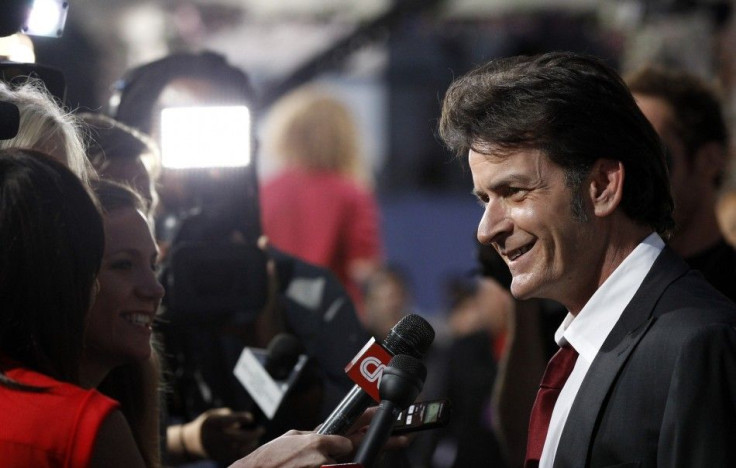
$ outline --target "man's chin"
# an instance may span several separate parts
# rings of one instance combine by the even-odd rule
[[[518,300],[524,300],[529,299],[533,297],[531,288],[521,282],[518,281],[514,278],[511,283],[510,287],[510,291],[513,297]]]

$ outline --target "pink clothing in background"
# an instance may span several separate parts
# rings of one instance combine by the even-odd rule
[[[378,207],[372,193],[345,176],[332,172],[316,172],[297,169],[286,169],[262,185],[261,196],[263,230],[273,245],[282,250],[311,263],[329,268],[343,283],[359,311],[362,309],[362,294],[358,285],[349,277],[348,266],[351,261],[358,259],[381,260],[382,250]]]

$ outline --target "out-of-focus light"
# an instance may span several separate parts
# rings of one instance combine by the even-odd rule
[[[7,60],[14,62],[25,63],[35,63],[35,54],[33,44],[29,37],[22,34],[15,34],[5,37],[0,37],[0,59]]]
[[[246,167],[251,161],[250,111],[246,106],[213,106],[209,107],[173,107],[163,109],[161,115],[161,135],[162,167],[178,169],[201,168]]]
[[[26,23],[22,28],[22,32],[30,35],[52,37],[59,37],[62,35],[67,16],[69,4],[67,0],[35,0]]]

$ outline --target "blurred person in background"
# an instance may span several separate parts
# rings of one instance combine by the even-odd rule
[[[452,406],[452,415],[448,427],[433,432],[435,448],[430,451],[427,467],[506,466],[501,448],[492,430],[489,397],[497,375],[499,354],[505,339],[507,317],[512,303],[510,296],[493,277],[462,274],[449,277],[446,281],[446,295],[448,302],[447,326],[449,335],[446,343],[433,353],[433,369],[440,377],[433,378],[435,388],[429,389],[433,395],[450,399]]]
[[[412,289],[407,272],[397,265],[383,265],[370,275],[365,283],[364,294],[364,311],[360,318],[366,330],[380,343],[395,324],[408,314],[418,313],[413,304]],[[408,457],[415,451],[415,434],[410,439],[412,444],[405,450],[398,450],[385,453],[376,464],[376,468],[398,468],[412,466]],[[428,372],[428,378],[433,377]]]
[[[406,272],[401,268],[395,265],[384,265],[371,274],[366,281],[364,291],[365,306],[361,320],[365,328],[379,341],[384,339],[392,327],[407,314],[418,313],[413,305],[412,289]]]
[[[731,300],[736,302],[736,249],[726,241],[719,225],[716,210],[718,195],[729,159],[729,137],[718,91],[698,77],[685,71],[656,65],[650,65],[632,73],[625,79],[642,111],[658,133],[666,149],[669,174],[675,206],[674,214],[676,226],[669,244],[693,268],[702,272],[706,279]]]
[[[262,184],[261,192],[264,232],[275,246],[308,262],[326,267],[335,273],[348,291],[361,316],[363,308],[362,290],[369,276],[382,264],[383,259],[379,209],[370,185],[371,178],[361,158],[358,128],[348,107],[334,96],[313,86],[306,86],[287,94],[274,104],[269,113],[264,134],[262,154],[281,162],[280,168]]]
[[[458,337],[470,335],[481,331],[488,335],[492,344],[491,348],[492,356],[497,362],[500,358],[506,341],[507,319],[512,305],[506,290],[492,277],[482,276],[471,280],[460,278],[450,281],[448,285],[448,294],[451,298],[451,311],[448,320],[448,325],[452,335]]]
[[[539,299],[516,300],[511,294],[510,289],[512,278],[509,268],[497,251],[490,245],[479,244],[478,255],[482,276],[495,283],[495,300],[487,302],[486,307],[496,307],[500,304],[507,306],[505,336],[499,353],[497,375],[490,393],[487,416],[496,438],[499,442],[505,461],[509,467],[521,467],[524,463],[530,415],[540,380],[548,360],[555,352],[554,332],[567,313],[565,308],[554,301]]]
[[[716,208],[719,225],[726,241],[732,246],[736,247],[736,189],[731,188],[729,189],[723,190],[719,197]]]

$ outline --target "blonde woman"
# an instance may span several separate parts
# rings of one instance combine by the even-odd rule
[[[261,193],[264,232],[275,246],[308,262],[329,268],[343,283],[360,312],[362,308],[361,286],[382,261],[382,243],[380,235],[379,210],[370,185],[370,177],[363,167],[359,150],[358,130],[353,117],[346,105],[328,93],[313,87],[307,87],[289,94],[276,103],[270,113],[264,140],[264,154],[277,159],[281,166],[275,175],[264,181]]]
[[[14,138],[0,141],[0,149],[13,148],[31,149],[43,152],[54,157],[63,163],[84,182],[88,183],[93,170],[85,154],[85,148],[78,119],[64,108],[48,91],[42,81],[35,79],[31,79],[19,84],[9,84],[0,80],[0,100],[14,104],[18,107],[20,116],[19,130]]]

